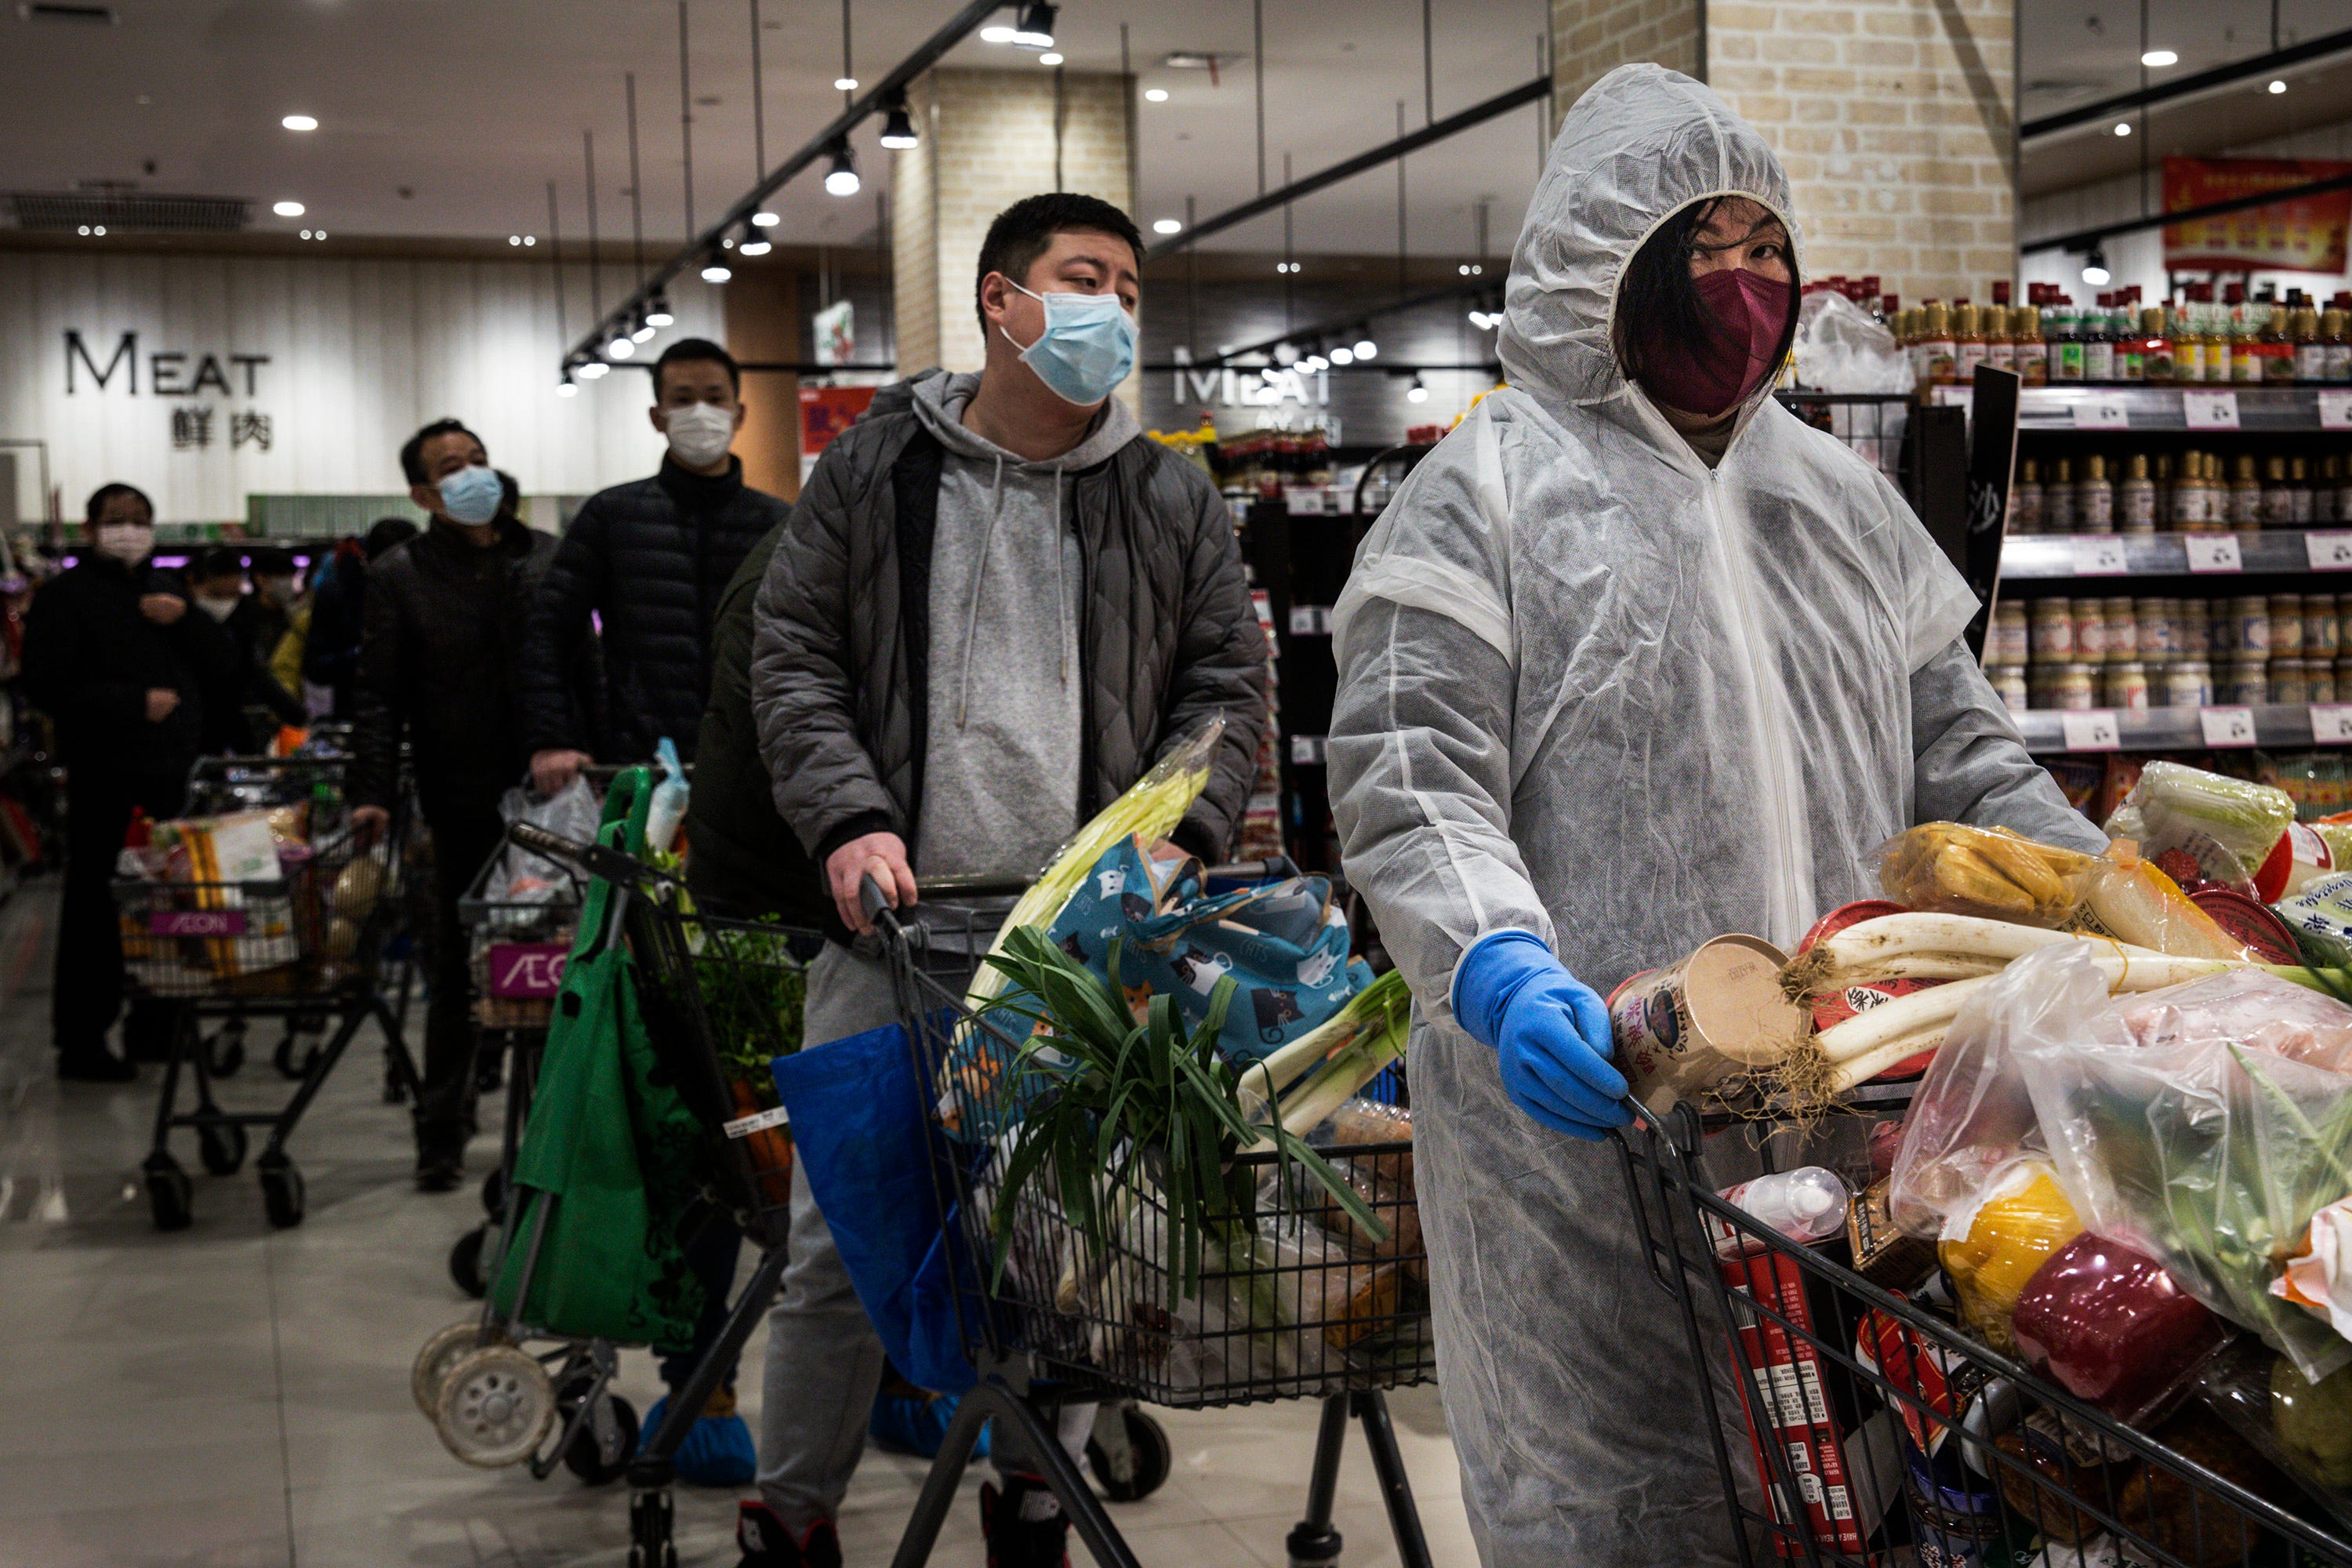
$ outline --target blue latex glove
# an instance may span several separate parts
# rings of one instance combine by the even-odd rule
[[[1633,1119],[1621,1102],[1627,1091],[1626,1079],[1609,1062],[1614,1042],[1603,999],[1568,973],[1541,941],[1527,931],[1502,931],[1481,938],[1457,963],[1453,997],[1456,1018],[1470,1036],[1498,1051],[1503,1085],[1515,1104],[1539,1122],[1565,1134],[1593,1141]]]

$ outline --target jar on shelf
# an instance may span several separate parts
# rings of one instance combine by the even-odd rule
[[[2275,657],[2301,658],[2305,647],[2302,598],[2294,595],[2274,595],[2268,597],[2267,613],[2269,624],[2269,651]]]
[[[2290,512],[2289,521],[2292,526],[2307,527],[2315,522],[2315,497],[2309,465],[2305,458],[2299,456],[2289,459],[2289,492]]]
[[[2151,705],[2147,667],[2137,658],[2109,662],[2103,667],[2102,699],[2105,707],[2120,710],[2145,710]]]
[[[2308,674],[2305,661],[2298,658],[2273,657],[2268,663],[2268,700],[2273,704],[2300,705],[2310,701]]]
[[[2114,596],[2099,600],[2103,641],[2103,657],[2108,663],[2137,658],[2139,651],[2137,622],[2134,601],[2130,597]]]
[[[2020,471],[2010,495],[2007,531],[2011,535],[2030,535],[2043,531],[2043,488],[2040,480],[2037,462],[2026,458],[2020,464]]]
[[[2025,673],[2029,710],[2053,710],[2059,706],[2057,694],[2060,673],[2064,666],[2053,663],[2036,663],[2029,666]]]
[[[2339,695],[2337,700],[2352,700],[2352,658],[2339,656],[2333,665],[2336,688]]]
[[[2163,667],[2152,676],[2160,690],[2162,706],[2170,707],[2200,707],[2210,705],[2213,700],[2213,676],[2211,664],[2203,657],[2188,657]]]
[[[2137,625],[2137,649],[2144,662],[2157,663],[2168,662],[2181,654],[2178,619],[2179,601],[2165,597],[2143,597],[2133,601],[2135,617]]]
[[[2083,477],[2075,482],[2074,528],[2076,531],[2096,534],[2109,533],[2116,530],[2116,488],[2107,474],[2105,459],[2101,455],[2092,454],[2084,459]]]
[[[2101,667],[2084,662],[2075,662],[2059,666],[2052,685],[2052,707],[2063,710],[2087,711],[2096,707]]]
[[[2101,600],[2081,596],[2069,601],[2074,625],[2074,652],[2075,659],[2087,663],[2104,662],[2105,655],[2105,623]]]
[[[2305,659],[2307,690],[2306,700],[2313,703],[2334,703],[2338,700],[2338,687],[2336,677],[2336,661],[2331,658],[2312,658]]]
[[[2313,523],[2323,527],[2340,521],[2339,500],[2342,479],[2340,459],[2336,455],[2329,455],[2321,461],[2312,489]]]
[[[2054,460],[2043,487],[2042,509],[2042,532],[2059,534],[2077,531],[2074,489],[2070,459],[2063,458]]]
[[[2028,612],[2030,660],[2034,664],[2056,665],[2073,660],[2075,654],[2075,625],[2072,602],[2063,596],[2032,600]]]
[[[1989,628],[1983,660],[1988,668],[1995,666],[2014,666],[2022,668],[2031,654],[2031,637],[2025,604],[2015,600],[2004,600],[1997,605]]]
[[[2218,650],[2267,656],[2271,650],[2271,632],[2267,598],[2261,595],[2233,596],[2226,602],[2226,617],[2216,622],[2216,647]]]
[[[2241,454],[2236,459],[2227,491],[2228,522],[2231,530],[2242,533],[2258,533],[2263,524],[2263,493],[2252,456]]]
[[[2158,525],[2158,493],[2156,482],[2150,476],[2148,458],[2145,453],[2134,453],[2127,459],[2126,475],[2116,489],[2115,505],[2117,528],[2126,534],[2153,534]]]
[[[2294,507],[2293,494],[2286,460],[2284,457],[2271,456],[2267,460],[2260,490],[2260,521],[2263,528],[2287,527],[2292,522]]]
[[[2213,651],[2213,620],[2211,601],[2201,596],[2179,600],[2176,626],[2180,649],[2185,657],[2205,658]]]
[[[2267,655],[2241,652],[2231,653],[2216,669],[2215,700],[2225,704],[2245,706],[2259,705],[2268,701],[2270,687]]]
[[[1989,667],[1987,670],[1988,679],[2010,712],[2017,713],[2028,710],[2031,697],[2026,668],[2021,665],[2002,664]]]

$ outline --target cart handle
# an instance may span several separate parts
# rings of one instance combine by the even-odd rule
[[[508,825],[505,837],[510,844],[544,858],[572,865],[591,875],[616,884],[640,886],[656,881],[675,881],[667,873],[622,852],[599,844],[579,841],[526,822],[519,821]]]

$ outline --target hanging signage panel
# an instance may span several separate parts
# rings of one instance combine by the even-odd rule
[[[2347,268],[2347,229],[2352,229],[2352,190],[2341,190],[2164,227],[2164,264],[2170,270],[2270,268],[2341,274]],[[2168,157],[2163,162],[2163,194],[2166,211],[2179,211],[2352,174],[2352,162],[2302,159],[2210,159]]]

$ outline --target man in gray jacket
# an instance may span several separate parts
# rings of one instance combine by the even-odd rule
[[[1091,196],[1028,197],[996,217],[981,251],[975,300],[988,346],[981,374],[927,372],[879,395],[871,412],[827,447],[784,529],[755,606],[751,701],[777,809],[821,868],[844,923],[866,933],[857,888],[871,874],[898,907],[916,900],[916,874],[1033,874],[1069,833],[1139,778],[1162,751],[1216,717],[1226,725],[1209,784],[1172,839],[1209,861],[1221,858],[1246,798],[1265,714],[1265,647],[1227,510],[1202,472],[1149,440],[1112,391],[1133,366],[1141,239],[1126,215]],[[747,1564],[773,1568],[839,1563],[832,1521],[860,1456],[884,1358],[804,1182],[794,1186],[790,1268],[770,1323],[759,1501],[744,1504],[738,1531]],[[1060,1568],[1066,1526],[1042,1484],[1000,1447],[1006,1489],[983,1488],[982,1520],[994,1568]],[[887,973],[871,954],[830,943],[809,973],[805,1039],[817,1045],[894,1021]]]

